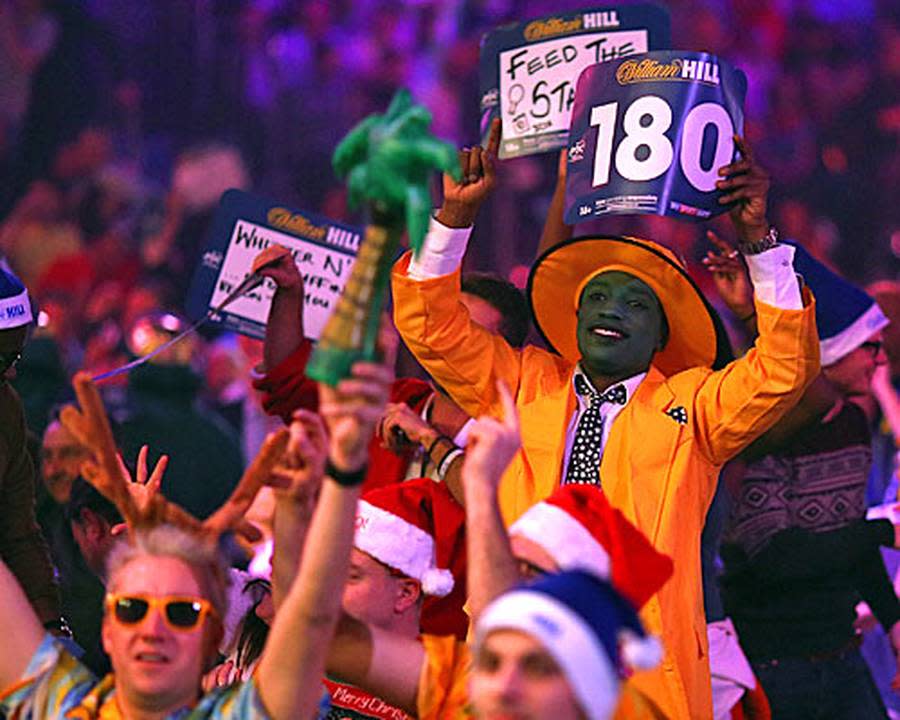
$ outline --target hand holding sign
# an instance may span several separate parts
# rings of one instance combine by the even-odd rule
[[[743,158],[718,169],[718,174],[726,179],[716,181],[716,188],[725,193],[718,200],[721,206],[733,204],[729,214],[742,242],[757,242],[767,234],[769,225],[766,214],[767,204],[767,195],[770,184],[769,176],[756,162],[748,143],[741,137],[735,134],[734,141]]]
[[[228,329],[261,339],[266,336],[266,325],[277,305],[287,303],[294,307],[283,313],[294,326],[301,311],[303,328],[310,339],[317,339],[349,276],[361,238],[361,230],[305,211],[295,210],[274,202],[232,189],[222,197],[205,250],[199,260],[187,304],[189,313],[193,319],[205,318],[213,310],[213,320]],[[270,283],[265,283],[235,300],[222,311],[219,306],[243,283],[257,273],[276,282],[274,291]],[[288,256],[296,268],[290,266]]]
[[[292,254],[287,248],[277,243],[273,243],[255,257],[251,266],[251,272],[273,280],[277,287],[276,292],[297,293],[303,298],[303,280]]]
[[[443,176],[443,203],[435,218],[446,227],[460,228],[472,226],[480,206],[493,190],[496,182],[495,164],[500,141],[501,125],[499,118],[492,122],[488,143],[486,149],[477,146],[459,151],[459,159],[463,177],[458,181],[446,172]]]

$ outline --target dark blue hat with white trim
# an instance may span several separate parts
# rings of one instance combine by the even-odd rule
[[[793,265],[795,270],[810,288],[816,300],[816,321],[820,344],[821,365],[825,366],[832,365],[860,346],[890,322],[872,297],[858,287],[838,275],[810,255],[806,249],[792,241],[788,241],[795,249]]]
[[[31,303],[26,289],[17,277],[0,265],[0,330],[12,329],[30,324],[32,320]]]
[[[656,638],[645,634],[634,607],[608,583],[593,574],[578,570],[548,575],[533,583],[516,588],[502,595],[488,606],[477,621],[475,633],[476,652],[493,631],[513,630],[532,637],[552,656],[564,674],[579,705],[590,720],[604,720],[613,716],[617,703],[621,678],[625,668],[645,669],[654,667],[662,658],[662,648]]]

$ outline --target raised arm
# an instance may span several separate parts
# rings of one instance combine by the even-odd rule
[[[328,449],[327,433],[320,416],[309,411],[299,410],[295,414],[289,429],[290,437],[283,462],[274,470],[270,483],[274,489],[275,504],[273,525],[274,533],[274,545],[272,561],[272,580],[273,600],[276,611],[280,608],[296,577],[307,534],[321,489]]]
[[[540,257],[546,251],[562,242],[571,238],[573,234],[573,226],[566,224],[564,220],[564,204],[568,154],[564,148],[559,155],[557,171],[557,180],[551,200],[538,246],[536,257]]]
[[[484,608],[498,596],[516,584],[520,579],[498,503],[497,492],[502,475],[521,445],[518,415],[509,390],[501,384],[498,389],[504,408],[503,420],[486,417],[480,417],[470,431],[466,456],[462,470],[462,479],[466,497],[468,604],[472,622],[476,622]]]
[[[793,266],[793,247],[773,243],[766,214],[769,178],[756,162],[749,147],[743,139],[736,137],[735,141],[742,155],[741,159],[720,168],[717,186],[724,193],[719,202],[732,205],[730,213],[749,272],[754,294],[758,336],[754,346],[747,354],[707,378],[694,398],[695,434],[704,453],[717,465],[725,462],[774,425],[800,398],[819,371],[819,350],[812,302],[808,298],[805,307]]]
[[[260,253],[254,260],[252,269],[275,282],[276,286],[266,325],[266,332],[264,346],[264,363],[267,371],[276,367],[299,348],[305,342],[303,320],[304,298],[304,287],[303,280],[290,252],[282,246],[275,244]]]
[[[356,505],[368,457],[368,444],[386,403],[392,376],[391,365],[356,363],[352,377],[342,381],[333,389],[322,386],[320,411],[329,429],[329,464],[317,506],[314,512],[299,571],[276,615],[257,673],[257,683],[265,706],[275,720],[292,720],[315,717],[321,695],[326,653],[340,615],[341,599],[352,545]]]
[[[521,446],[518,417],[512,394],[502,385],[496,388],[504,409],[502,420],[481,417],[471,429],[461,475],[466,497],[466,506],[469,603],[474,619],[491,600],[517,583],[520,579],[497,502],[497,487],[504,471]],[[443,707],[440,702],[429,702],[426,682],[424,691],[420,686],[428,661],[423,643],[366,625],[345,615],[340,621],[329,655],[327,666],[329,672],[370,692],[413,715],[417,715],[424,706]]]
[[[5,564],[0,560],[0,596],[3,600],[0,604],[0,633],[4,639],[4,649],[0,656],[0,685],[5,690],[22,677],[32,657],[42,641],[45,631],[17,581]]]
[[[496,149],[499,143],[499,123],[494,124],[487,150],[476,147],[459,153],[463,179],[458,182],[446,173],[443,178],[444,198],[442,206],[432,220],[423,246],[418,256],[404,255],[395,266],[392,278],[395,323],[406,344],[430,374],[465,412],[473,417],[487,413],[499,415],[501,408],[495,380],[500,379],[516,393],[519,383],[520,352],[512,348],[498,335],[492,334],[471,320],[465,306],[461,303],[460,269],[474,221],[481,205],[495,186]]]
[[[707,231],[707,237],[717,250],[708,252],[702,262],[710,272],[719,295],[728,308],[742,323],[751,341],[755,340],[758,334],[753,288],[746,264],[735,247],[712,231]],[[821,418],[833,408],[839,399],[838,393],[820,372],[806,390],[798,403],[786,412],[779,421],[748,448],[747,453],[753,457],[758,457],[779,449],[800,429]]]

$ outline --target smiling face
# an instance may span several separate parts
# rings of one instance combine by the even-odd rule
[[[48,425],[42,440],[41,463],[41,474],[46,487],[57,503],[63,504],[69,501],[73,482],[79,474],[82,463],[91,457],[88,452],[59,420],[55,420]]]
[[[591,379],[601,389],[598,379],[606,380],[606,384],[630,377],[647,370],[655,353],[664,346],[667,331],[665,317],[658,298],[650,287],[638,278],[620,271],[600,273],[589,281],[582,292],[577,313],[577,340],[583,366]]]
[[[133,625],[123,625],[108,615],[104,617],[102,631],[103,647],[110,657],[115,675],[117,692],[123,705],[148,712],[170,712],[194,703],[199,695],[201,678],[206,659],[215,647],[221,632],[217,621],[207,616],[195,629],[188,631],[173,630],[155,608],[151,607],[143,620]],[[204,597],[195,573],[187,563],[175,557],[140,555],[119,568],[110,579],[108,591],[126,595],[164,596],[171,595]]]
[[[584,717],[564,673],[551,655],[537,640],[517,630],[495,630],[484,640],[474,660],[469,686],[471,702],[477,718],[481,720],[498,720],[502,719],[535,720],[550,718],[554,720],[574,720]]]

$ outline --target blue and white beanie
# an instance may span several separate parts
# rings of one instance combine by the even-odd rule
[[[820,354],[822,367],[832,365],[860,346],[890,322],[872,297],[855,285],[842,278],[810,255],[806,249],[792,241],[788,241],[795,249],[794,268],[814,294],[816,302],[816,321],[820,344]]]
[[[605,720],[613,715],[618,702],[620,682],[626,668],[647,669],[656,666],[662,657],[662,648],[656,638],[645,634],[635,610],[610,584],[590,573],[582,571],[568,571],[549,575],[531,584],[516,588],[502,595],[487,607],[476,624],[475,635],[476,652],[489,634],[497,630],[517,630],[537,640],[553,657],[564,673],[581,708],[590,720]]]
[[[0,266],[0,330],[12,329],[30,324],[33,319],[30,300],[27,291],[19,279],[9,271]]]

